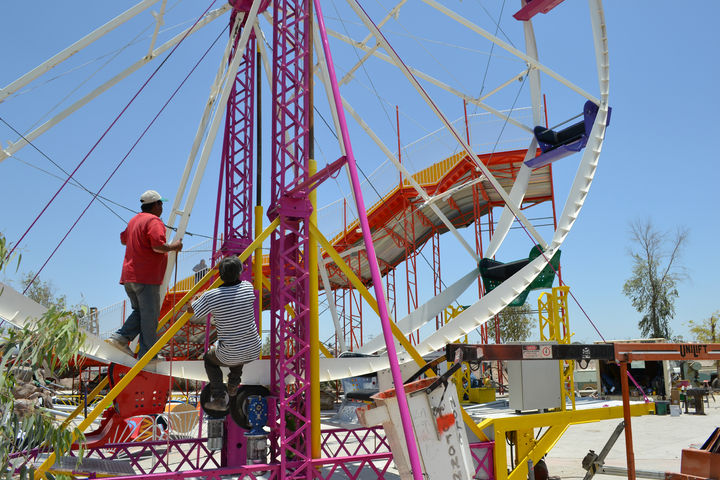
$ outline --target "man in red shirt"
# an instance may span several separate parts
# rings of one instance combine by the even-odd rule
[[[128,345],[139,334],[139,345],[138,358],[143,357],[156,341],[156,334],[161,303],[160,287],[164,276],[167,264],[167,253],[171,251],[180,251],[183,245],[180,240],[170,243],[166,242],[165,226],[160,217],[163,211],[163,201],[167,201],[155,190],[147,190],[140,198],[142,211],[130,220],[126,229],[120,235],[120,241],[126,248],[120,283],[123,284],[131,303],[132,311],[121,328],[108,339],[108,343],[132,355]]]

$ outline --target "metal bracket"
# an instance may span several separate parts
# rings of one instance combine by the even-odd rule
[[[602,473],[600,469],[604,466],[604,461],[620,435],[623,431],[625,426],[625,422],[621,421],[611,435],[599,455],[592,450],[585,457],[582,462],[582,466],[587,472],[583,480],[591,480],[596,473]]]

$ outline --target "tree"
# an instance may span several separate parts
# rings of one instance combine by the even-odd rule
[[[83,435],[78,429],[70,430],[57,423],[54,416],[40,405],[42,394],[37,392],[45,385],[36,385],[32,378],[34,373],[43,370],[54,376],[59,373],[76,357],[85,337],[77,326],[77,320],[75,316],[52,305],[42,317],[22,328],[9,328],[0,331],[0,425],[0,478],[15,478],[14,472],[18,472],[21,478],[26,478],[33,470],[31,460],[25,456],[31,449],[42,445],[62,455],[70,449],[74,436],[82,441]],[[8,250],[4,236],[0,233],[0,270],[8,265]],[[30,395],[20,395],[23,388],[27,393],[37,390]],[[24,399],[18,399],[19,395],[28,397]]]
[[[670,320],[674,317],[675,311],[674,301],[678,296],[677,284],[686,278],[683,267],[678,262],[687,239],[687,232],[679,230],[672,235],[657,230],[650,220],[633,222],[630,226],[630,236],[633,243],[629,253],[633,260],[632,274],[623,287],[623,293],[630,298],[634,308],[643,315],[638,324],[642,335],[649,338],[671,338]]]
[[[61,310],[67,309],[67,299],[65,295],[57,295],[56,290],[51,281],[42,281],[34,272],[30,271],[22,276],[21,283],[24,289],[26,289],[25,295],[36,302],[48,308],[54,306]]]
[[[717,343],[720,339],[720,310],[718,310],[705,320],[698,322],[691,320],[688,323],[689,330],[697,342],[702,343]],[[716,369],[719,377],[720,375],[720,359],[716,363]]]
[[[518,307],[506,307],[499,315],[498,320],[499,324],[500,338],[503,343],[525,341],[529,339],[536,319],[531,314],[531,307],[526,303]]]

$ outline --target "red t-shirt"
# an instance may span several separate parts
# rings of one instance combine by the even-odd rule
[[[122,285],[126,282],[148,284],[161,284],[165,273],[167,262],[167,253],[157,253],[151,248],[161,246],[166,243],[165,226],[160,218],[150,213],[141,212],[131,219],[125,231],[120,234],[121,243],[126,244],[126,249],[120,282]]]

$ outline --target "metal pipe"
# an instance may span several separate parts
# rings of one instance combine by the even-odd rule
[[[386,343],[389,362],[394,384],[396,389],[397,399],[411,467],[413,472],[413,479],[418,480],[423,480],[422,468],[411,420],[394,342],[383,289],[381,276],[378,265],[366,211],[364,205],[357,169],[346,122],[333,62],[330,50],[323,16],[319,0],[314,0],[319,28],[325,53],[329,76],[332,86],[334,100],[340,122],[342,134],[348,160],[347,165],[352,181],[358,213],[371,271],[375,293],[379,308],[383,333]]]
[[[319,357],[320,347],[319,336],[318,273],[318,241],[313,229],[309,229],[308,260],[310,303],[309,308],[310,312],[310,371],[311,393],[311,446],[312,458],[320,458],[321,454],[320,436],[321,432],[321,424],[319,365]],[[312,189],[309,193],[309,197],[312,207],[310,218],[311,224],[317,224],[317,189]],[[309,176],[315,175],[317,168],[317,162],[311,157],[309,163]]]
[[[666,472],[646,470],[635,470],[635,476],[641,478],[664,480],[667,479]],[[609,475],[615,475],[624,477],[628,476],[628,471],[625,467],[607,466],[601,466],[597,473]]]
[[[636,476],[634,459],[634,455],[632,439],[631,416],[629,398],[628,372],[627,367],[627,361],[621,361],[620,366],[621,372],[620,372],[622,388],[623,410],[625,429],[626,450],[627,464],[627,470],[628,480],[635,480]]]

